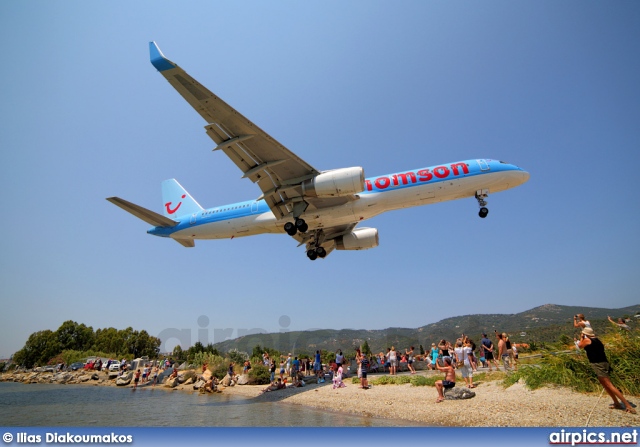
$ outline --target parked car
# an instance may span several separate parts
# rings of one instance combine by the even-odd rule
[[[82,362],[75,362],[68,366],[67,370],[76,371],[80,369],[83,369],[85,364]]]
[[[110,372],[114,372],[120,371],[120,364],[119,362],[115,362],[111,364],[110,363],[109,370]]]

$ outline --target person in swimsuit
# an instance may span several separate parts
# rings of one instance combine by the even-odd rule
[[[438,404],[444,400],[444,390],[449,389],[454,387],[456,378],[454,369],[451,362],[451,358],[447,356],[443,361],[444,366],[440,366],[437,362],[435,365],[437,369],[444,372],[445,376],[444,380],[440,380],[435,382],[435,386],[438,393],[438,397],[436,401]]]

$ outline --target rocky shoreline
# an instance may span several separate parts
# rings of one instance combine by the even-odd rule
[[[364,390],[347,379],[345,388],[333,389],[330,382],[263,393],[264,385],[238,385],[219,388],[222,392],[266,402],[279,402],[312,407],[328,411],[349,413],[370,417],[404,420],[429,426],[498,427],[583,427],[587,426],[614,427],[639,426],[640,416],[626,413],[621,410],[609,409],[610,398],[605,394],[584,394],[560,387],[547,387],[534,391],[527,389],[522,382],[505,389],[500,380],[487,380],[478,384],[473,398],[462,400],[447,400],[436,404],[437,391],[431,386],[393,385],[380,385]],[[56,374],[48,373],[4,373],[0,380],[30,384],[35,383],[81,384],[89,386],[116,386],[115,379],[109,379],[106,373],[65,372]],[[187,380],[172,387],[156,384],[156,388],[194,393],[193,383]],[[151,386],[150,384],[140,384],[139,388]],[[638,399],[631,398],[630,402],[637,404]],[[456,387],[464,388],[461,380]],[[422,372],[419,374],[434,374],[431,372]]]

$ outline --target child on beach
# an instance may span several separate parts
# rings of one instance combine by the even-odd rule
[[[438,397],[436,401],[438,404],[444,400],[444,390],[449,389],[455,387],[455,371],[451,363],[451,357],[446,357],[443,361],[444,366],[440,366],[436,361],[435,365],[437,369],[444,372],[445,376],[444,380],[435,381],[435,385],[438,393]]]

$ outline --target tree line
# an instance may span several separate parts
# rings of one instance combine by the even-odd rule
[[[23,348],[16,352],[12,358],[14,364],[30,368],[36,365],[45,365],[65,351],[72,350],[82,352],[91,351],[107,353],[116,357],[137,357],[144,356],[155,357],[158,353],[161,342],[159,338],[151,336],[144,330],[139,331],[129,327],[123,330],[113,328],[99,329],[95,331],[89,326],[69,320],[63,323],[56,331],[46,330],[35,332],[30,335]]]

